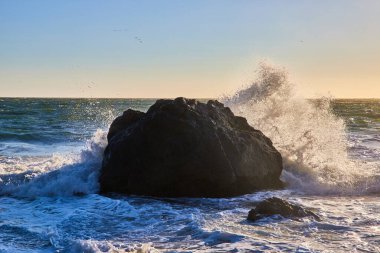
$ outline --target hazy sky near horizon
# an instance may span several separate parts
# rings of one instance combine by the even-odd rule
[[[326,95],[329,91],[334,97],[380,97],[380,0],[277,0],[213,0],[171,1],[153,0],[149,1],[83,0],[50,1],[46,0],[0,0],[0,96],[67,97],[215,97],[238,88],[254,79],[254,71],[259,61],[265,59],[288,69],[291,80],[299,84],[299,93],[304,96]]]

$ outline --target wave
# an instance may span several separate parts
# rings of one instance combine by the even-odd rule
[[[284,170],[281,177],[291,189],[297,189],[306,193],[317,194],[337,194],[376,193],[380,192],[380,168],[379,163],[372,163],[351,159],[348,153],[348,138],[344,120],[334,115],[330,107],[331,98],[324,97],[314,100],[305,99],[296,95],[297,86],[289,81],[288,74],[284,68],[278,67],[262,61],[259,65],[257,72],[257,79],[249,86],[245,87],[230,95],[221,98],[224,103],[231,108],[234,113],[245,117],[252,126],[260,130],[271,139],[284,158]]]
[[[107,143],[106,136],[106,131],[98,129],[90,140],[86,143],[86,147],[78,154],[64,155],[54,155],[48,158],[40,157],[32,157],[28,159],[19,159],[2,161],[3,167],[0,167],[1,174],[0,177],[0,194],[22,197],[53,196],[64,196],[88,194],[97,192],[99,188],[98,183],[98,176],[101,165],[104,149]]]

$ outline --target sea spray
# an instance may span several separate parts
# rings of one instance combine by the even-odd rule
[[[275,146],[282,154],[285,168],[282,175],[283,179],[291,188],[314,194],[345,193],[349,194],[371,192],[378,192],[380,179],[378,163],[367,164],[350,158],[347,151],[348,145],[345,122],[331,111],[330,99],[324,98],[313,100],[309,100],[295,95],[296,85],[290,82],[286,70],[267,63],[260,63],[257,72],[257,78],[251,85],[240,90],[230,96],[222,97],[223,102],[233,110],[235,114],[246,117],[250,124],[264,133],[272,140]]]
[[[101,166],[102,156],[105,147],[107,143],[106,135],[106,131],[98,129],[90,140],[86,142],[86,147],[78,154],[54,155],[48,158],[38,159],[40,161],[32,160],[26,161],[21,165],[25,170],[21,173],[10,173],[2,175],[0,183],[0,195],[7,195],[27,197],[48,196],[68,196],[72,195],[96,193],[98,190],[98,173]]]

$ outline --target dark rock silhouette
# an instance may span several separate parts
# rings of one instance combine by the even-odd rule
[[[310,216],[314,218],[315,220],[320,221],[320,217],[311,211],[276,197],[266,199],[261,202],[253,209],[249,213],[247,219],[251,221],[256,221],[263,218],[274,215],[280,215],[285,218],[296,219],[305,217]]]
[[[279,178],[282,171],[282,158],[280,154],[273,146],[271,141],[259,131],[250,126],[244,117],[234,116],[230,109],[216,100],[210,100],[206,104],[192,99],[178,98],[174,100],[158,100],[146,113],[135,111],[130,109],[114,120],[110,127],[108,135],[108,145],[104,153],[103,163],[99,180],[101,193],[115,192],[119,193],[167,197],[226,197],[250,193],[257,190],[282,187],[282,183]]]

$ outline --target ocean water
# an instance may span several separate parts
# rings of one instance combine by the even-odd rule
[[[114,118],[128,108],[145,111],[156,100],[140,99],[60,99],[0,98],[0,252],[380,252],[380,100],[373,99],[361,100],[356,99],[336,100],[329,98],[310,100],[295,95],[296,86],[291,83],[283,70],[269,66],[261,66],[253,84],[220,99],[237,114],[247,117],[249,123],[269,136],[284,158],[284,170],[281,178],[288,184],[285,190],[258,192],[233,198],[219,199],[166,199],[116,195],[104,196],[98,194],[97,178],[105,146],[107,129]],[[296,221],[276,216],[252,223],[246,221],[247,212],[255,206],[255,202],[273,196],[277,196],[310,208],[322,217],[321,222],[306,218]]]

